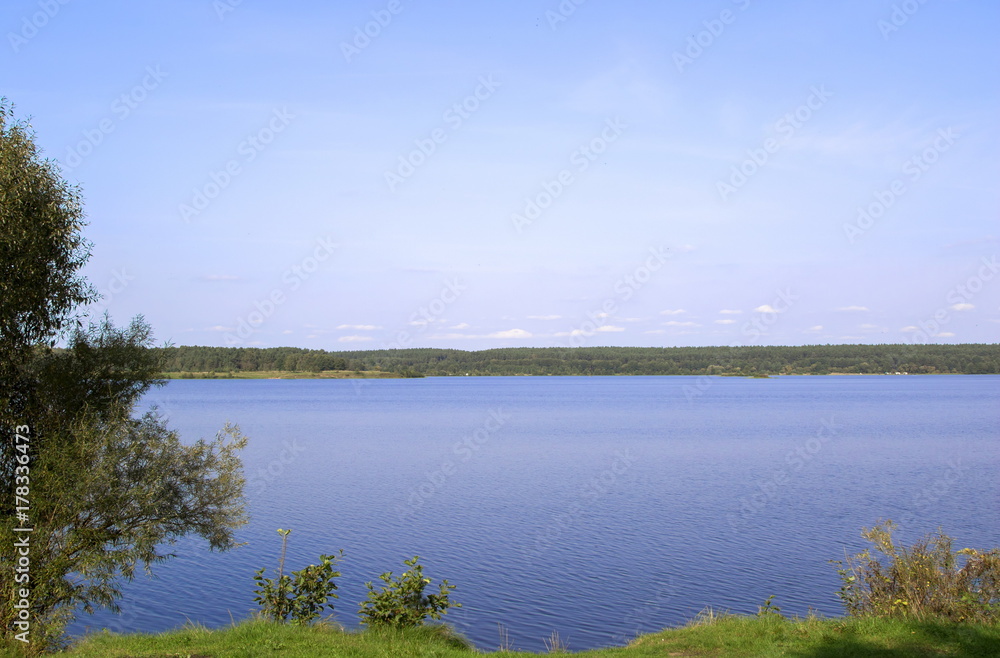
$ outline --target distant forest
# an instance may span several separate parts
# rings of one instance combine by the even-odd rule
[[[758,346],[726,347],[666,347],[505,348],[476,351],[431,348],[332,352],[294,348],[254,348],[185,346],[156,348],[162,354],[165,373],[214,373],[268,371],[296,372],[347,371],[382,371],[407,376],[492,375],[751,375],[856,373],[861,374],[1000,374],[1000,344],[916,345],[886,344],[872,345]]]

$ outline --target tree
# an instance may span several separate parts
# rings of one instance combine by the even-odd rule
[[[135,404],[157,381],[160,365],[149,325],[139,316],[125,328],[116,328],[108,316],[93,322],[84,316],[84,306],[98,298],[79,271],[89,258],[90,246],[82,236],[83,214],[79,192],[61,179],[56,164],[42,159],[27,124],[14,121],[11,105],[0,99],[0,406],[0,527],[5,544],[13,539],[26,550],[0,552],[0,622],[6,643],[16,645],[29,640],[37,650],[55,642],[75,612],[102,606],[116,610],[122,581],[132,579],[139,564],[146,568],[171,556],[160,547],[190,533],[204,537],[212,549],[224,550],[236,546],[234,531],[246,521],[240,451],[247,441],[236,427],[227,426],[212,440],[185,445],[154,411],[136,416]]]

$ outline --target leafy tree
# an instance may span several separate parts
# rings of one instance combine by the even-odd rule
[[[161,364],[152,344],[151,329],[140,316],[126,328],[115,328],[108,317],[93,323],[82,314],[82,306],[98,298],[79,271],[89,257],[90,245],[82,238],[83,212],[78,191],[61,179],[55,163],[42,159],[27,123],[14,121],[10,104],[0,99],[0,447],[0,537],[28,539],[26,562],[7,548],[0,553],[0,625],[5,643],[19,646],[27,640],[36,651],[56,641],[76,610],[104,606],[116,610],[122,580],[132,579],[139,564],[146,568],[171,556],[160,547],[190,533],[203,537],[214,550],[235,547],[234,530],[245,522],[242,468],[238,453],[246,441],[237,428],[228,425],[212,440],[185,445],[153,410],[136,418],[134,405],[153,385]],[[14,622],[30,620],[30,634]],[[16,576],[15,566],[29,565]],[[30,534],[14,530],[32,526]]]
[[[10,424],[10,416],[23,413],[28,393],[22,372],[37,345],[48,342],[51,346],[77,306],[97,300],[96,293],[77,272],[90,256],[90,244],[82,238],[83,214],[78,191],[61,179],[54,164],[41,159],[28,125],[14,120],[12,106],[4,99],[0,99],[0,306],[0,419]],[[3,472],[10,470],[10,463],[4,459]]]

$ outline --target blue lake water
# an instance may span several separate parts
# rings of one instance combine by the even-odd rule
[[[161,631],[193,620],[215,628],[250,614],[255,569],[275,567],[281,544],[276,528],[291,528],[286,570],[315,562],[319,554],[345,549],[336,619],[354,628],[365,583],[385,571],[402,572],[404,559],[419,554],[427,576],[457,585],[453,598],[464,605],[445,617],[484,650],[497,648],[501,623],[515,648],[538,651],[554,630],[572,650],[623,644],[638,633],[683,624],[705,608],[751,614],[771,594],[784,613],[841,615],[832,560],[865,547],[859,530],[885,517],[902,522],[898,537],[907,543],[940,527],[961,546],[990,547],[1000,544],[1000,376],[826,376],[759,379],[671,377],[468,377],[391,380],[174,380],[146,397],[187,440],[212,436],[227,421],[238,423],[251,442],[244,455],[251,522],[237,534],[247,545],[226,553],[209,553],[204,542],[184,540],[174,547],[177,557],[127,585],[121,617],[104,612],[77,620],[70,632],[105,627],[120,631]]]

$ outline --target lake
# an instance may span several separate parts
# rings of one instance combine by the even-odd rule
[[[501,623],[515,648],[538,651],[554,630],[572,651],[624,643],[638,633],[683,624],[705,608],[751,614],[771,594],[784,613],[839,615],[838,578],[828,561],[865,548],[859,529],[887,517],[900,522],[899,539],[908,543],[940,527],[961,546],[988,548],[1000,544],[1000,414],[1000,376],[984,376],[828,376],[751,379],[727,377],[464,377],[382,380],[177,380],[146,395],[143,406],[156,405],[186,440],[212,436],[227,421],[237,422],[251,441],[244,455],[251,522],[237,534],[246,545],[227,553],[210,553],[203,541],[181,541],[174,548],[177,558],[157,566],[154,580],[141,575],[125,587],[124,614],[83,616],[70,629],[74,634],[103,626],[120,631],[161,631],[195,620],[213,628],[250,614],[255,569],[276,567],[281,544],[276,528],[291,528],[286,571],[315,563],[319,554],[345,550],[336,619],[355,628],[366,581],[405,570],[402,560],[419,554],[428,577],[458,585],[452,597],[464,605],[444,617],[484,650],[497,648]]]

